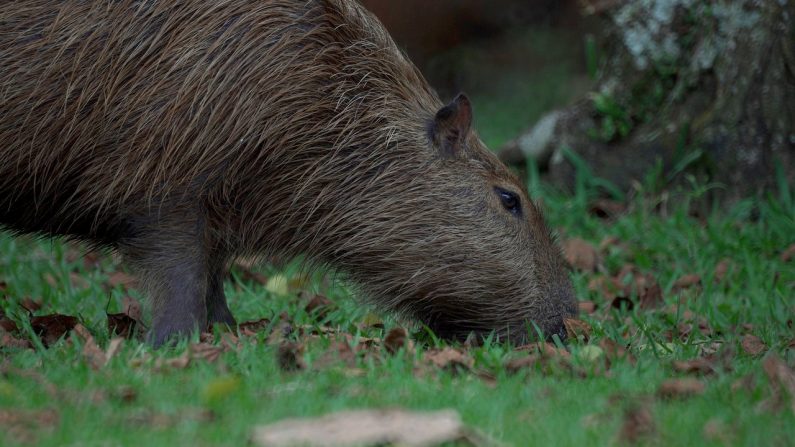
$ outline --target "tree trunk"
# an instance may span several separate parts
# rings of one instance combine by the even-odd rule
[[[548,169],[548,178],[557,185],[571,188],[576,174],[572,159],[584,159],[595,176],[608,180],[624,191],[650,172],[661,167],[660,178],[671,180],[685,172],[724,185],[724,197],[744,196],[773,186],[783,176],[792,184],[794,176],[795,141],[795,8],[793,0],[642,0],[628,1],[590,0],[590,11],[604,21],[600,47],[606,52],[594,93],[563,110],[553,112],[499,152],[508,163],[520,163],[529,156]]]

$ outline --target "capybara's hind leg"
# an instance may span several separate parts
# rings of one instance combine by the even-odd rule
[[[208,325],[223,324],[233,327],[237,324],[228,307],[223,287],[225,272],[225,258],[219,255],[214,255],[211,261],[211,267],[209,271],[205,301],[206,305]]]
[[[119,248],[125,258],[136,271],[142,285],[151,300],[152,316],[152,326],[147,338],[155,347],[205,329],[207,325],[207,312],[206,301],[210,272],[204,233],[204,219],[196,212],[158,210],[158,216],[132,220],[130,224],[130,234],[120,242]]]

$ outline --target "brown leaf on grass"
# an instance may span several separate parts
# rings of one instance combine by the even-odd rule
[[[81,324],[76,324],[73,330],[75,334],[81,341],[83,345],[82,355],[91,368],[95,370],[102,368],[105,364],[107,359],[104,352],[102,350],[97,344],[90,332]]]
[[[267,345],[278,345],[283,343],[296,329],[289,322],[283,321],[270,333],[267,339]]]
[[[676,360],[672,362],[673,369],[678,372],[687,374],[706,375],[712,374],[716,372],[716,365],[711,361],[705,358],[700,357],[689,360]]]
[[[11,333],[13,332],[17,332],[18,328],[15,322],[7,317],[4,312],[0,308],[0,330]]]
[[[290,372],[306,369],[306,365],[303,358],[304,345],[299,343],[291,342],[283,342],[278,346],[277,357],[277,361],[281,369]]]
[[[253,336],[260,332],[262,332],[270,327],[271,321],[272,320],[265,318],[259,320],[249,321],[238,324],[238,329],[241,334],[247,336]]]
[[[125,289],[135,287],[136,280],[135,277],[129,274],[122,271],[116,271],[108,275],[107,285],[111,288],[119,286]]]
[[[596,199],[590,203],[588,212],[599,218],[606,219],[610,219],[616,217],[621,214],[626,210],[626,206],[623,202],[607,199]]]
[[[590,280],[588,284],[588,290],[601,294],[604,299],[609,302],[611,306],[616,307],[617,299],[626,299],[627,301],[628,292],[625,287],[619,279],[605,276],[599,276]]]
[[[33,330],[42,340],[43,344],[47,347],[51,346],[74,328],[78,323],[77,317],[57,314],[50,315],[31,317],[30,323]]]
[[[336,341],[331,344],[328,349],[315,360],[311,363],[314,370],[322,370],[339,363],[342,363],[349,368],[355,367],[356,363],[356,354],[347,341]]]
[[[673,290],[677,291],[689,288],[693,286],[699,285],[701,282],[701,276],[697,274],[685,274],[676,280],[673,285]]]
[[[605,355],[605,359],[607,368],[610,368],[615,360],[621,360],[626,359],[631,364],[635,365],[636,360],[632,354],[628,351],[626,347],[621,345],[613,340],[607,338],[603,338],[599,342],[598,346],[602,349]]]
[[[762,354],[767,351],[767,347],[763,341],[758,337],[754,335],[749,334],[743,336],[741,340],[741,346],[744,352],[749,355],[753,356],[757,356]]]
[[[33,344],[28,340],[17,338],[12,335],[4,330],[0,330],[0,348],[23,349],[33,349]]]
[[[19,305],[31,313],[36,312],[42,308],[42,304],[41,300],[35,300],[29,297],[24,297]]]
[[[592,301],[580,301],[578,304],[578,311],[584,314],[591,314],[595,312],[596,308],[596,304]]]
[[[34,445],[38,443],[37,435],[43,430],[51,430],[60,424],[60,416],[57,410],[53,409],[33,410],[12,409],[0,409],[0,426],[5,434],[9,438],[22,445]]]
[[[155,361],[153,370],[157,371],[165,371],[169,369],[185,369],[190,365],[191,359],[191,354],[189,349],[182,352],[179,356],[168,358],[158,357]],[[135,358],[131,362],[131,366],[138,366]],[[147,360],[145,359],[139,363],[143,363]]]
[[[425,352],[423,356],[424,361],[440,369],[446,369],[454,371],[469,370],[474,366],[474,360],[466,353],[459,349],[451,347],[445,347],[441,349],[434,348]]]
[[[700,380],[693,378],[677,378],[664,380],[658,389],[658,395],[663,398],[685,398],[695,396],[703,393],[705,389],[705,384]]]
[[[402,348],[406,347],[407,350],[411,350],[413,347],[407,332],[404,328],[396,327],[391,329],[384,339],[383,344],[384,348],[391,354],[395,354]]]
[[[578,340],[582,339],[582,342],[586,343],[589,341],[591,332],[591,326],[587,322],[577,319],[568,319],[564,319],[564,326],[566,330],[567,338],[570,340]]]
[[[790,409],[795,416],[795,371],[776,355],[772,354],[763,359],[762,366],[764,371],[770,383],[772,396],[766,401],[761,406],[776,410],[784,405],[784,393],[788,394],[790,398]]]
[[[788,262],[795,258],[795,243],[793,243],[780,254],[779,259],[783,262]]]
[[[656,425],[651,411],[650,406],[647,402],[637,402],[629,405],[624,409],[621,427],[618,436],[620,443],[636,444],[643,440],[653,436],[656,432]]]
[[[319,294],[316,294],[309,299],[308,299],[304,307],[305,310],[308,314],[313,315],[319,320],[325,319],[329,311],[335,307],[335,303],[324,296]]]
[[[564,256],[569,266],[575,269],[587,272],[594,272],[599,262],[599,256],[597,251],[591,243],[579,238],[573,238],[563,241],[563,248]]]
[[[651,274],[644,275],[636,275],[634,283],[636,293],[637,293],[641,309],[648,310],[658,307],[663,304],[662,290],[659,284]]]
[[[125,313],[117,313],[115,314],[106,314],[108,332],[112,335],[116,335],[128,339],[137,339],[141,338],[142,332],[142,327],[139,321],[134,319]]]
[[[131,318],[139,322],[143,321],[142,320],[142,306],[140,302],[136,299],[130,296],[125,296],[122,300],[122,312],[126,314]]]
[[[188,349],[191,359],[206,361],[210,363],[214,362],[225,352],[230,349],[226,347],[204,342],[191,344]]]
[[[714,270],[714,283],[722,283],[724,279],[732,266],[732,262],[729,258],[724,258],[717,264]]]
[[[493,445],[492,441],[487,440],[466,428],[454,410],[444,410],[432,412],[413,412],[397,409],[381,410],[380,409],[344,411],[315,418],[295,419],[288,419],[255,428],[251,440],[257,445],[272,447],[282,447],[304,445],[331,447],[347,447],[351,446],[368,447],[387,445],[397,445],[409,447],[429,447],[451,443],[464,443],[470,445]]]

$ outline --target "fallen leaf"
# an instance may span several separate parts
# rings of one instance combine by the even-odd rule
[[[143,321],[142,318],[142,306],[140,302],[136,299],[130,296],[125,296],[122,300],[122,313],[126,314],[131,318],[139,322]]]
[[[124,342],[124,338],[116,337],[111,339],[105,352],[105,365],[107,365],[111,360],[120,350]]]
[[[793,243],[781,253],[779,258],[783,262],[788,262],[793,259],[795,259],[795,243]]]
[[[732,430],[730,426],[729,426],[719,418],[710,418],[705,424],[702,431],[704,437],[708,440],[715,442],[719,442],[726,445],[732,445],[732,436],[730,436]]]
[[[15,337],[11,334],[3,330],[0,330],[0,348],[21,349],[33,349],[33,344],[28,340],[22,339]]]
[[[564,319],[564,326],[566,330],[567,338],[570,340],[580,340],[584,343],[588,342],[590,338],[591,326],[584,321],[577,319]]]
[[[190,357],[196,360],[203,360],[211,363],[216,361],[228,348],[204,342],[191,344],[189,347]]]
[[[662,290],[659,284],[651,274],[645,275],[636,275],[634,285],[640,304],[641,309],[647,310],[658,307],[664,303],[663,301]]]
[[[712,374],[716,372],[716,365],[708,359],[699,357],[691,360],[676,360],[672,362],[673,369],[678,372],[682,373],[704,375]]]
[[[191,356],[190,350],[186,350],[177,357],[168,358],[164,358],[160,357],[156,359],[154,369],[158,371],[162,371],[169,368],[174,369],[184,369],[188,367],[191,361]]]
[[[82,355],[92,369],[97,370],[103,367],[107,361],[105,354],[97,344],[90,332],[82,324],[76,324],[73,330],[76,335],[80,338],[83,345]]]
[[[128,339],[137,339],[141,337],[142,333],[142,327],[140,323],[125,313],[118,313],[116,314],[106,314],[107,320],[107,326],[109,334],[114,335]]]
[[[494,445],[465,427],[454,410],[444,410],[432,412],[412,412],[396,409],[388,410],[357,410],[340,412],[315,418],[297,419],[288,419],[255,428],[251,440],[257,445],[275,447],[306,445],[332,447],[400,445],[407,447],[428,447],[451,443],[468,443],[472,445]]]
[[[4,428],[3,432],[23,445],[31,445],[38,444],[37,439],[37,434],[42,430],[52,430],[60,424],[60,416],[57,410],[53,409],[34,410],[8,409],[4,409],[0,408],[0,427]]]
[[[767,356],[762,363],[763,369],[770,382],[772,395],[769,402],[765,402],[765,406],[775,409],[783,405],[783,401],[782,390],[789,394],[792,414],[795,415],[795,371],[776,355],[772,354]]]
[[[43,344],[48,347],[52,345],[73,329],[79,323],[76,317],[57,314],[51,314],[53,315],[38,316],[30,318],[30,323],[33,330],[42,340]]]
[[[323,295],[315,294],[312,298],[308,300],[304,308],[307,313],[314,316],[318,319],[321,320],[325,318],[330,310],[334,308],[335,303]]]
[[[312,362],[313,369],[320,370],[326,369],[330,366],[341,362],[351,369],[356,366],[356,354],[347,341],[337,341],[330,346],[322,355]]]
[[[656,426],[650,409],[648,403],[635,403],[630,405],[624,410],[622,424],[618,436],[620,441],[624,443],[636,444],[646,438],[650,437],[656,433]]]
[[[622,360],[626,359],[630,364],[635,364],[636,361],[633,355],[628,351],[626,347],[621,345],[613,340],[607,338],[603,338],[599,342],[598,346],[602,349],[605,354],[606,364],[607,368],[609,368],[615,360]]]
[[[436,348],[426,351],[423,356],[426,363],[429,363],[438,368],[456,371],[462,370],[470,370],[474,364],[474,360],[470,356],[459,349],[451,347],[445,347],[441,349]]]
[[[724,258],[717,264],[714,270],[714,283],[722,283],[724,279],[729,270],[732,266],[732,262],[729,258]]]
[[[691,397],[703,393],[705,389],[705,384],[700,380],[693,378],[677,378],[675,379],[668,379],[662,382],[658,390],[658,396],[665,398],[682,398]]]
[[[20,305],[29,312],[32,313],[37,311],[41,309],[42,305],[41,300],[35,300],[29,297],[24,297],[21,302]]]
[[[757,356],[763,354],[767,349],[767,347],[763,341],[758,337],[754,335],[749,334],[743,336],[741,340],[741,346],[744,352],[749,355],[753,356]]]
[[[238,329],[241,334],[248,336],[254,336],[257,332],[262,332],[270,327],[271,323],[270,319],[263,318],[263,319],[245,322],[239,324]]]
[[[586,314],[592,314],[596,309],[596,304],[592,301],[580,301],[578,304],[578,308],[579,312]]]
[[[390,354],[395,354],[402,348],[407,347],[408,349],[410,342],[407,332],[404,328],[397,327],[390,330],[388,334],[384,337],[383,345]]]
[[[563,241],[563,248],[564,256],[569,266],[575,269],[587,272],[594,272],[600,259],[597,251],[591,243],[579,238],[573,238]]]
[[[291,372],[305,369],[306,365],[303,359],[304,346],[301,344],[293,342],[283,342],[278,346],[277,357],[277,362],[282,370]]]
[[[0,308],[0,329],[10,333],[19,331],[15,322],[7,317],[4,312]]]
[[[685,274],[676,280],[673,285],[673,289],[676,291],[686,289],[701,283],[701,279],[700,275],[696,274]]]

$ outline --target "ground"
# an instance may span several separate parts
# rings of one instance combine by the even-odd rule
[[[320,273],[304,278],[293,264],[259,270],[236,266],[226,284],[232,310],[241,321],[268,319],[234,334],[218,332],[208,340],[185,342],[172,349],[154,351],[138,340],[124,340],[105,365],[104,351],[115,337],[108,332],[107,314],[122,313],[136,293],[124,286],[128,278],[112,256],[85,256],[82,247],[46,240],[0,236],[0,274],[4,313],[20,327],[13,335],[5,332],[0,371],[0,438],[3,444],[96,445],[239,445],[246,442],[255,426],[288,417],[317,415],[348,408],[457,409],[465,423],[488,437],[514,445],[594,445],[623,441],[665,445],[789,445],[795,433],[792,397],[793,332],[795,269],[793,261],[793,203],[788,191],[702,216],[690,216],[687,201],[699,195],[697,190],[681,193],[674,204],[659,199],[665,195],[639,193],[618,216],[604,218],[610,203],[593,203],[587,186],[573,197],[561,196],[532,181],[536,196],[542,199],[552,226],[558,229],[575,269],[572,274],[586,324],[577,331],[588,336],[564,345],[516,348],[493,343],[478,347],[444,344],[408,324],[410,345],[381,339],[405,323],[360,306],[341,281]],[[56,341],[34,335],[30,315],[75,315],[82,326]],[[306,304],[317,293],[329,300],[316,299],[314,308]],[[36,319],[39,330],[53,329]]]

